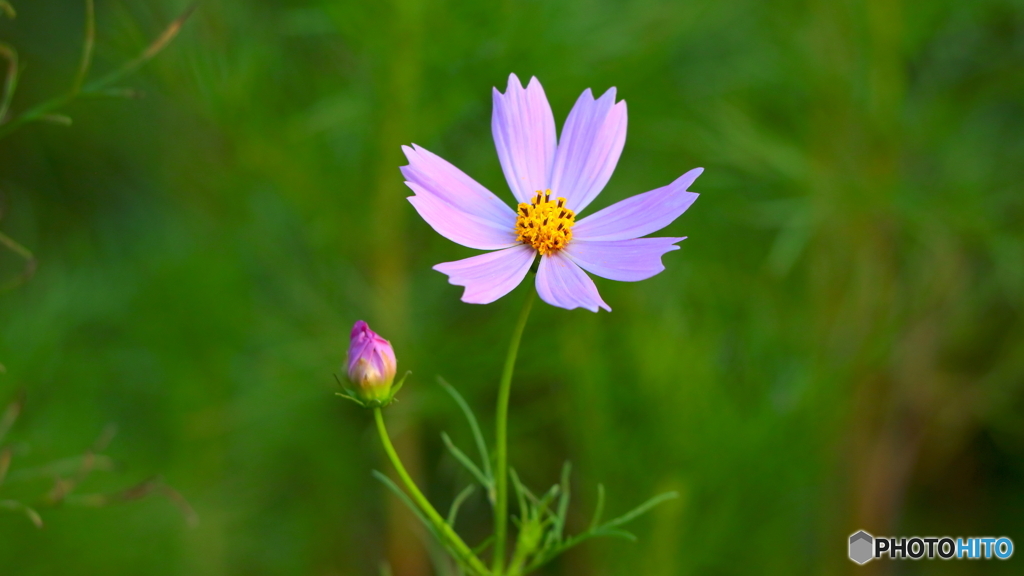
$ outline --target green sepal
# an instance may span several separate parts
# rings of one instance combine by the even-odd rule
[[[403,386],[408,376],[413,373],[408,370],[397,383],[393,384],[386,398],[365,400],[358,398],[358,394],[343,384],[339,378],[335,375],[336,380],[345,393],[338,392],[336,395],[351,401],[364,408],[369,409],[386,407],[397,400],[396,395]]]

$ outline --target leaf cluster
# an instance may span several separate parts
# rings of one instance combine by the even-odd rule
[[[665,501],[679,497],[676,492],[663,493],[650,499],[626,513],[608,521],[602,521],[605,501],[604,485],[598,484],[598,498],[592,518],[586,530],[571,536],[566,535],[571,489],[570,482],[571,464],[567,462],[563,466],[560,481],[538,496],[523,483],[514,469],[510,469],[510,477],[516,492],[518,515],[512,519],[517,528],[515,548],[505,575],[520,576],[531,573],[569,549],[587,540],[597,537],[617,537],[635,541],[637,537],[621,527]],[[457,404],[468,422],[480,459],[478,463],[455,444],[447,433],[442,433],[442,439],[449,452],[469,473],[477,483],[466,485],[452,501],[446,519],[447,526],[454,529],[462,505],[475,491],[478,484],[482,488],[493,510],[495,503],[495,480],[489,452],[477,419],[468,404],[458,391],[442,378],[438,377],[438,382]],[[421,521],[452,558],[459,558],[444,545],[445,540],[424,514],[394,482],[381,472],[373,471],[374,476],[396,495]],[[478,573],[456,559],[454,568],[437,558],[435,549],[435,565],[441,573],[459,575]],[[484,553],[494,542],[493,534],[479,543],[472,551],[477,555]]]

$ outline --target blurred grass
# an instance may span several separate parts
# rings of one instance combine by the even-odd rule
[[[160,473],[195,506],[202,524],[190,530],[172,505],[157,498],[103,509],[48,509],[41,532],[17,514],[0,514],[0,574],[372,574],[389,557],[398,576],[429,572],[416,533],[404,531],[369,469],[386,469],[366,415],[331,396],[352,321],[364,317],[395,343],[401,368],[415,373],[392,411],[398,448],[418,460],[431,497],[445,507],[467,480],[444,452],[440,431],[469,446],[461,416],[432,376],[441,373],[467,396],[488,431],[502,351],[524,287],[490,307],[466,305],[431,265],[473,254],[436,235],[402,200],[399,145],[416,141],[508,199],[490,138],[490,86],[504,87],[508,72],[541,78],[560,124],[582,89],[616,86],[630,106],[630,133],[619,167],[594,209],[668,182],[689,168],[703,166],[698,203],[666,232],[689,237],[659,277],[636,285],[597,280],[613,314],[538,308],[528,327],[513,395],[511,462],[531,486],[554,483],[564,458],[574,461],[574,531],[586,525],[600,481],[613,514],[665,489],[685,494],[635,525],[641,542],[588,543],[547,569],[547,574],[847,574],[846,536],[861,527],[876,534],[1008,535],[1021,542],[1024,516],[1024,195],[1024,8],[1016,1],[608,2],[204,2],[172,45],[127,84],[145,94],[138,100],[87,100],[68,107],[73,126],[34,125],[0,141],[1,230],[33,251],[40,264],[33,280],[0,298],[0,403],[24,388],[28,404],[11,437],[20,448],[13,465],[29,467],[83,451],[109,421],[121,429],[108,451],[118,469],[92,477],[89,489],[109,491]],[[17,2],[17,20],[0,19],[0,40],[16,47],[23,65],[15,112],[69,87],[76,70],[85,7],[75,2]],[[94,71],[102,73],[131,58],[186,6],[181,1],[98,1]],[[898,564],[892,573],[1019,573],[1018,560]],[[468,501],[458,526],[472,543],[489,527],[480,494]],[[0,253],[0,281],[20,273],[21,259]],[[890,566],[873,562],[857,571],[883,573]],[[1,490],[46,491],[45,482]]]

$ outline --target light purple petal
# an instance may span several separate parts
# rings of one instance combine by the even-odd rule
[[[400,168],[407,181],[418,185],[424,190],[454,206],[464,212],[480,215],[496,222],[505,222],[510,214],[514,223],[515,215],[511,208],[491,192],[454,166],[440,157],[415,144],[411,147],[405,145],[402,148],[410,164]]]
[[[693,204],[699,194],[685,191],[702,172],[703,168],[697,168],[689,171],[667,186],[628,198],[584,218],[576,223],[573,229],[573,235],[576,240],[596,241],[625,240],[641,237],[660,230],[675,220]]]
[[[432,194],[414,182],[405,182],[417,195],[408,197],[409,202],[413,205],[422,218],[441,235],[461,245],[477,249],[490,250],[510,247],[516,243],[514,229],[516,215],[509,209],[504,222],[495,221],[484,215],[464,211],[440,197]]]
[[[461,301],[477,304],[485,304],[490,303],[502,297],[519,285],[532,265],[536,252],[532,247],[522,244],[512,248],[484,254],[457,261],[438,264],[433,268],[449,276],[449,283],[460,286],[466,286]]]
[[[611,88],[595,102],[590,89],[585,90],[575,104],[566,121],[560,136],[551,177],[551,188],[555,197],[566,197],[568,207],[578,213],[586,207],[602,190],[612,175],[623,148],[626,136],[627,114],[625,100],[615,104],[615,88]]]
[[[674,244],[686,238],[659,237],[612,241],[585,241],[573,240],[564,251],[569,258],[585,270],[600,277],[621,281],[638,281],[647,279],[663,271],[662,256],[667,252],[680,248]]]
[[[360,359],[364,358],[372,351],[373,343],[370,339],[355,343],[353,343],[347,353],[346,363],[347,365],[346,370],[348,374],[352,374]]]
[[[510,74],[507,91],[503,94],[493,88],[492,132],[500,162],[511,190],[519,202],[529,202],[536,191],[549,188],[551,171],[556,149],[556,136],[554,118],[546,96],[539,82],[534,76],[525,90],[515,74]]]
[[[551,305],[571,310],[580,307],[596,312],[601,308],[611,311],[610,307],[602,300],[592,279],[577,265],[560,251],[541,258],[536,280],[536,286],[538,293],[543,300]]]

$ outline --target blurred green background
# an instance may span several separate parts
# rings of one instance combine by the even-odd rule
[[[512,396],[511,464],[537,490],[555,483],[563,460],[574,462],[572,532],[585,528],[601,481],[614,515],[665,489],[684,496],[632,524],[641,541],[590,541],[543,570],[550,575],[1020,574],[1022,561],[870,563],[860,568],[846,559],[846,538],[857,529],[888,535],[1008,536],[1024,544],[1024,6],[1019,0],[601,1],[203,1],[170,47],[122,85],[140,89],[142,99],[82,99],[63,109],[73,125],[31,124],[0,140],[1,230],[36,253],[39,271],[27,283],[0,296],[0,406],[25,391],[25,410],[6,439],[14,448],[11,473],[83,453],[109,422],[120,430],[107,451],[114,469],[94,472],[76,492],[112,493],[159,474],[191,503],[201,520],[194,528],[160,496],[101,508],[40,504],[54,478],[7,480],[0,495],[37,504],[46,526],[38,530],[21,514],[0,512],[0,575],[371,575],[388,561],[395,576],[433,574],[421,532],[369,472],[387,469],[368,414],[333,395],[352,322],[362,317],[396,345],[400,368],[415,372],[387,416],[399,449],[441,508],[471,479],[444,451],[440,431],[469,447],[468,427],[433,376],[445,375],[474,405],[490,438],[499,367],[526,285],[491,306],[467,305],[432,265],[474,254],[434,233],[403,198],[400,144],[423,144],[510,201],[490,136],[491,86],[504,88],[509,72],[543,81],[559,126],[582,89],[615,87],[630,106],[629,136],[618,169],[594,208],[664,185],[696,165],[707,169],[693,187],[702,197],[666,232],[689,237],[658,277],[635,285],[596,280],[612,314],[536,307],[527,330]],[[22,0],[15,20],[0,19],[0,40],[18,49],[23,68],[12,112],[68,90],[79,60],[85,6],[73,0]],[[95,77],[134,57],[187,6],[183,0],[98,0]],[[478,492],[457,527],[473,544],[491,529],[488,508]],[[0,255],[0,282],[19,275],[23,261],[6,249]]]

